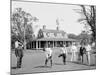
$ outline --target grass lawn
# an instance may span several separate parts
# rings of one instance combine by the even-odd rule
[[[17,74],[30,73],[34,73],[47,72],[62,71],[66,71],[81,70],[87,70],[94,69],[97,67],[95,66],[96,62],[95,55],[92,54],[91,57],[91,65],[93,66],[89,66],[87,65],[86,56],[84,56],[84,62],[85,63],[81,64],[78,62],[79,63],[74,63],[70,62],[71,55],[70,53],[67,57],[67,64],[65,65],[63,65],[62,60],[62,58],[58,58],[58,56],[60,52],[58,49],[54,49],[53,54],[53,65],[52,67],[48,66],[51,64],[49,62],[47,67],[44,66],[44,63],[46,58],[44,52],[42,51],[37,50],[37,51],[30,50],[24,51],[24,56],[22,62],[22,68],[18,69],[14,69],[13,67],[16,67],[16,58],[14,52],[15,51],[12,51],[11,56],[11,73],[13,74]]]

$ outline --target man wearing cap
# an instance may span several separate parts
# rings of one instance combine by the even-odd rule
[[[15,44],[15,55],[17,58],[17,68],[21,68],[22,60],[23,55],[23,51],[22,47],[23,47],[22,43],[21,43],[18,41],[16,41]]]

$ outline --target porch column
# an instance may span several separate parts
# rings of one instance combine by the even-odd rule
[[[63,41],[63,47],[65,45],[65,41]]]
[[[54,40],[53,42],[53,49],[54,47]]]
[[[40,48],[40,41],[38,41],[38,48]]]
[[[38,49],[38,41],[36,41],[36,49]]]
[[[57,47],[57,41],[55,41],[55,47]]]
[[[48,49],[48,41],[46,41],[46,45]]]
[[[67,47],[67,42],[65,40],[65,44]]]

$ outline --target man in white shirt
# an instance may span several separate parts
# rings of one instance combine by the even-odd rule
[[[52,67],[52,52],[51,48],[45,48],[45,54],[46,56],[45,65],[46,67],[48,62],[50,59],[50,61]]]
[[[17,40],[15,43],[15,48],[18,48],[19,42]]]
[[[86,49],[86,53],[88,64],[88,65],[92,64],[90,62],[91,52],[92,48],[91,50],[91,45],[89,44],[87,44]]]
[[[18,55],[18,54],[19,42],[17,41],[15,41],[15,52],[16,58]]]

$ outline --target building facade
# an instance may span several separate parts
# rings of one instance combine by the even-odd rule
[[[72,42],[76,42],[76,40],[75,39],[70,39],[70,38],[69,39],[67,33],[62,30],[59,30],[58,26],[55,30],[52,30],[52,29],[46,29],[46,26],[43,26],[43,28],[38,31],[37,38],[34,38],[33,41],[28,44],[27,44],[28,47],[27,47],[28,49],[43,49],[44,47],[51,47],[51,48],[55,48],[55,47],[62,47],[64,45],[68,46],[69,44],[71,44]],[[30,46],[30,47],[29,47]]]

